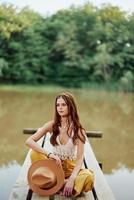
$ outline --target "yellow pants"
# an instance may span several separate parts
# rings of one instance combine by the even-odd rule
[[[73,192],[73,196],[77,196],[81,194],[83,192],[87,192],[91,190],[92,190],[94,181],[94,174],[92,170],[88,169],[81,169],[78,174],[75,180],[74,185]],[[75,166],[76,161],[68,160],[62,160],[62,165],[65,175],[66,180],[71,174]],[[32,163],[38,160],[48,159],[46,155],[32,150],[31,153],[31,161]]]

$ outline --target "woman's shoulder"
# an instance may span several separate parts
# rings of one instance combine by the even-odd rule
[[[45,123],[45,124],[49,126],[53,126],[54,122],[54,120],[52,120]]]
[[[85,129],[79,129],[78,132],[78,137],[76,139],[76,144],[78,144],[82,142],[84,142],[85,144],[86,138],[86,133]]]
[[[86,132],[84,128],[79,128],[78,133],[79,136],[84,135],[86,136]]]
[[[54,122],[53,120],[46,122],[43,126],[48,132],[52,132],[52,129]]]

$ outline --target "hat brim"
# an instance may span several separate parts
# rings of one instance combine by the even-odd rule
[[[49,159],[47,160],[39,160],[33,163],[30,167],[28,171],[28,181],[29,185],[33,192],[40,194],[38,195],[46,196],[51,195],[55,193],[63,186],[65,177],[64,172],[62,168],[62,167],[57,165],[55,160],[51,160]],[[32,182],[32,175],[35,170],[39,167],[43,167],[42,166],[50,167],[48,168],[50,169],[55,173],[57,182],[56,181],[56,186],[55,184],[52,188],[46,189],[42,189],[34,184]]]

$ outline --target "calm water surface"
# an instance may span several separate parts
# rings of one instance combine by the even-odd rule
[[[127,94],[101,91],[81,90],[66,90],[71,92],[74,94],[77,103],[81,121],[86,130],[103,130],[103,139],[90,139],[91,143],[96,155],[98,161],[103,163],[103,171],[107,180],[113,191],[117,200],[134,200],[134,189],[133,191],[134,183],[134,94]],[[0,199],[7,200],[11,190],[14,184],[28,150],[25,144],[25,141],[28,136],[22,133],[23,128],[29,127],[36,128],[42,126],[47,121],[52,119],[54,110],[54,101],[55,95],[64,90],[57,88],[47,88],[37,89],[28,88],[14,89],[0,88],[0,150],[2,153],[0,157]]]

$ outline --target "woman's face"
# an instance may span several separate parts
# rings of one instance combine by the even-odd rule
[[[57,101],[56,106],[58,114],[62,117],[64,117],[68,116],[68,107],[66,103],[62,97],[58,98]]]

